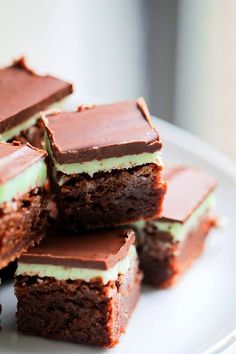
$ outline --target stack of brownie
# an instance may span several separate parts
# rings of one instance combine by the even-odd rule
[[[160,154],[161,144],[158,134],[151,124],[150,118],[144,99],[128,101],[108,105],[81,107],[75,112],[67,112],[52,114],[44,114],[43,119],[46,131],[46,146],[50,158],[49,167],[52,190],[55,196],[58,209],[58,219],[53,229],[49,231],[45,242],[22,256],[19,261],[15,288],[18,301],[17,323],[20,330],[26,333],[108,347],[114,346],[124,330],[139,297],[141,276],[138,266],[134,232],[130,226],[135,222],[160,215],[166,186],[162,178],[162,163]]]
[[[0,69],[0,190],[0,269],[16,258],[30,246],[42,238],[44,229],[47,223],[48,205],[51,197],[44,187],[47,179],[47,171],[45,163],[46,152],[33,148],[29,143],[36,147],[42,147],[44,131],[43,124],[40,118],[40,112],[54,104],[59,105],[61,101],[72,92],[72,85],[56,78],[49,76],[40,76],[27,67],[23,57],[8,67]],[[13,142],[12,146],[5,142]]]
[[[38,148],[42,147],[44,128],[39,114],[42,110],[58,106],[65,97],[72,93],[72,85],[51,76],[40,76],[27,67],[24,58],[20,58],[10,66],[0,70],[0,195],[0,270],[18,257],[30,247],[42,239],[47,223],[48,208],[50,197],[46,187],[47,171],[45,163],[46,152],[33,148],[29,143]],[[12,146],[5,142],[13,142]],[[18,142],[25,143],[24,147]],[[0,278],[3,273],[0,271]]]
[[[0,119],[1,139],[5,141],[14,141],[14,144],[0,143],[0,204],[2,221],[0,227],[0,269],[19,256],[15,282],[15,292],[18,300],[17,311],[17,327],[22,333],[95,345],[108,348],[115,345],[124,331],[139,297],[141,280],[155,287],[169,287],[175,280],[202,252],[205,238],[214,222],[210,212],[215,181],[202,171],[186,167],[176,167],[164,170],[160,151],[162,146],[158,132],[153,127],[148,109],[143,99],[120,102],[115,104],[79,106],[75,112],[51,111],[41,113],[42,119],[38,120],[38,112],[72,92],[72,85],[53,78],[36,75],[20,60],[9,68],[0,70],[0,96],[12,96],[3,106],[4,113]],[[57,212],[54,220],[48,221],[52,205],[56,205]],[[28,144],[21,145],[27,140],[35,146],[46,148],[47,153]],[[47,174],[45,159],[47,154]]]

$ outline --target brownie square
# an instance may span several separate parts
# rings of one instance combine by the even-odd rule
[[[113,347],[118,343],[120,335],[125,331],[128,321],[139,297],[141,277],[138,268],[137,256],[134,244],[134,234],[133,230],[115,229],[70,237],[66,234],[56,234],[50,235],[38,246],[22,255],[19,260],[15,283],[15,292],[18,300],[17,309],[17,324],[18,330],[26,334],[105,347]]]
[[[39,112],[50,107],[55,103],[59,104],[60,101],[72,92],[72,85],[66,82],[50,76],[41,76],[32,71],[26,64],[24,58],[21,58],[8,67],[0,69],[0,141],[9,142],[17,140],[23,143],[28,142],[37,147],[41,147],[43,136],[43,125],[39,121]]]
[[[28,247],[33,245],[43,237],[47,216],[48,193],[44,187],[46,180],[46,168],[45,161],[46,153],[42,151],[27,145],[0,143],[0,269],[5,267],[9,263],[14,260],[22,253],[26,251]]]
[[[63,225],[75,232],[79,229],[85,229],[102,228],[127,224],[141,219],[149,219],[161,213],[163,199],[166,187],[162,177],[163,166],[160,154],[161,144],[158,133],[152,126],[148,110],[143,99],[135,101],[128,101],[112,104],[98,106],[80,107],[77,112],[63,112],[51,115],[46,115],[44,119],[47,135],[47,147],[51,160],[51,175],[61,220]]]
[[[211,209],[214,203],[214,198],[213,194],[216,184],[215,180],[204,172],[199,170],[188,167],[178,167],[165,170],[165,175],[168,185],[168,190],[164,201],[163,214],[161,218],[146,222],[139,222],[133,225],[137,232],[137,240],[140,266],[144,274],[144,281],[151,286],[163,288],[169,287],[174,284],[180,276],[201,254],[204,248],[205,240],[211,229],[216,225],[216,221],[211,213]]]

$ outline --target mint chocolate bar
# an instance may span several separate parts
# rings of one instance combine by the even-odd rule
[[[16,272],[15,291],[18,300],[17,311],[17,324],[18,330],[26,334],[105,347],[114,347],[119,340],[121,334],[125,331],[127,324],[139,298],[141,277],[138,268],[138,263],[135,245],[134,246],[135,236],[134,231],[127,229],[114,229],[109,230],[71,236],[66,232],[54,231],[49,233],[42,243],[21,256],[18,262],[18,268]]]
[[[9,142],[16,140],[23,142],[29,141],[33,145],[39,147],[41,146],[43,135],[43,126],[39,119],[41,111],[50,107],[54,104],[58,105],[60,101],[72,92],[72,85],[68,83],[51,76],[41,76],[33,72],[25,63],[24,58],[21,58],[8,67],[0,69],[0,141]]]
[[[51,175],[54,187],[62,224],[73,230],[100,228],[129,224],[142,218],[149,219],[161,213],[163,199],[166,187],[162,177],[163,166],[160,153],[162,145],[158,133],[152,125],[146,104],[142,99],[111,104],[85,107],[79,107],[78,112],[62,112],[44,116],[44,123],[46,128],[47,138],[46,146],[51,159],[52,171]]]
[[[15,259],[30,246],[42,238],[48,213],[47,208],[48,195],[44,187],[46,180],[46,168],[45,161],[46,153],[42,151],[27,145],[0,143],[0,269],[6,266],[7,264]]]
[[[137,222],[134,226],[137,231],[137,239],[138,249],[141,267],[144,273],[144,281],[152,286],[165,288],[171,286],[192,263],[192,262],[200,256],[204,248],[205,240],[208,235],[210,230],[215,226],[216,221],[212,214],[212,207],[214,204],[214,190],[216,186],[216,180],[203,171],[189,167],[166,168],[165,175],[168,187],[164,202],[162,217],[146,222],[145,221]]]

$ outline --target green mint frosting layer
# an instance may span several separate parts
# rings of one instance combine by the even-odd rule
[[[130,248],[128,253],[126,257],[120,261],[113,267],[107,270],[92,269],[86,268],[72,268],[55,265],[31,264],[23,263],[19,262],[18,267],[16,271],[16,275],[35,276],[35,275],[41,278],[46,277],[52,277],[58,280],[83,280],[87,282],[95,278],[102,278],[103,284],[106,284],[110,281],[115,281],[120,274],[125,274],[131,267],[133,263],[137,257],[136,250],[134,245],[130,247]]]
[[[38,112],[30,118],[16,126],[2,133],[0,133],[0,141],[5,142],[9,141],[11,139],[15,136],[19,135],[22,131],[26,130],[32,126],[35,125],[36,121],[38,120],[40,116],[39,112]],[[64,100],[64,99],[60,101],[49,106],[47,109],[48,110],[55,108],[60,108],[63,106]]]
[[[161,160],[160,153],[141,153],[143,154],[132,155],[128,155],[120,157],[114,157],[101,160],[95,160],[82,163],[78,163],[64,164],[61,165],[55,162],[55,166],[56,170],[68,175],[73,174],[77,174],[86,173],[92,177],[95,173],[100,172],[109,172],[115,169],[121,170],[122,169],[127,169],[151,163],[154,163],[160,165],[162,164]]]
[[[46,136],[46,148],[48,152],[51,156],[54,162],[54,166],[56,170],[68,175],[73,174],[80,174],[85,173],[93,177],[94,174],[98,172],[109,172],[116,169],[120,170],[132,168],[137,166],[141,166],[146,164],[153,163],[159,166],[163,166],[163,164],[160,152],[150,153],[145,153],[133,155],[128,155],[120,157],[115,157],[99,160],[94,160],[82,163],[59,164],[55,160],[52,155],[50,144]],[[59,181],[58,180],[59,185],[63,185],[64,182],[63,175]]]
[[[0,134],[0,141],[6,142],[13,138],[15,136],[19,135],[21,131],[23,131],[29,128],[34,125],[39,118],[39,114],[37,113],[32,117],[20,124]]]
[[[40,160],[35,163],[28,168],[20,174],[16,176],[2,185],[0,185],[0,203],[7,202],[11,201],[18,198],[22,195],[26,193],[30,190],[34,188],[43,186],[46,180],[47,174],[46,166],[44,160]]]
[[[200,205],[187,220],[184,224],[183,224],[179,222],[158,221],[149,221],[149,223],[153,224],[159,230],[163,232],[166,232],[172,235],[174,240],[177,241],[184,241],[184,240],[188,233],[198,225],[199,220],[204,214],[207,210],[212,208],[215,204],[215,200],[214,195],[210,194]],[[139,229],[143,229],[145,225],[146,221],[138,221],[133,225]]]

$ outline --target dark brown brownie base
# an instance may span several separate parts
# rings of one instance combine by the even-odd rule
[[[31,144],[33,146],[39,148],[39,149],[44,148],[44,127],[41,119],[38,119],[36,123],[34,125],[27,129],[21,132],[19,135],[15,136],[7,142],[19,141],[23,144],[27,143],[27,142]]]
[[[75,342],[104,347],[112,347],[116,345],[119,340],[120,335],[124,332],[132,312],[135,307],[139,297],[141,276],[139,275],[137,264],[124,276],[119,276],[118,281],[111,281],[105,285],[98,281],[89,282],[79,281],[58,281],[53,278],[42,278],[22,276],[16,277],[15,286],[15,292],[18,300],[17,311],[17,324],[18,330],[26,334],[41,336],[48,338]]]
[[[191,231],[187,236],[185,242],[182,243],[173,241],[171,234],[160,232],[156,229],[154,225],[148,225],[145,230],[140,233],[139,238],[138,251],[140,263],[140,266],[144,274],[144,282],[156,288],[167,288],[173,285],[187,268],[189,268],[194,261],[200,256],[204,248],[205,240],[210,230],[215,224],[215,219],[208,215],[205,215],[199,222],[198,227]]]
[[[162,209],[162,204],[167,185],[162,181],[161,168],[154,164],[146,165],[125,170],[115,170],[110,172],[94,174],[93,178],[86,174],[66,176],[58,173],[57,178],[63,178],[64,184],[61,186],[56,185],[56,194],[60,216],[63,225],[75,232],[79,229],[86,229],[103,228],[122,225],[129,224],[141,219],[149,219],[160,214]]]
[[[41,188],[36,188],[24,195],[18,200],[11,203],[4,203],[0,204],[0,269],[3,268],[18,257],[30,247],[42,239],[48,215],[47,204],[48,206],[48,194]]]

